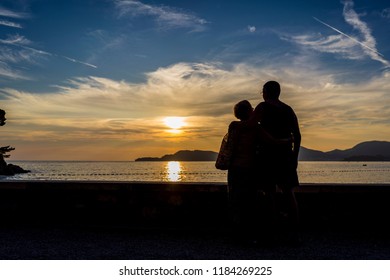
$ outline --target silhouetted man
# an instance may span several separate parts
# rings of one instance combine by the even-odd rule
[[[263,97],[264,101],[257,105],[254,112],[254,117],[269,134],[277,139],[293,137],[292,145],[284,146],[277,146],[267,143],[262,143],[259,149],[258,166],[261,170],[261,174],[260,183],[272,189],[277,186],[283,191],[283,196],[286,201],[288,216],[292,224],[293,231],[296,231],[298,223],[298,209],[293,188],[299,185],[297,173],[298,157],[301,139],[297,116],[291,107],[279,100],[281,90],[278,82],[274,81],[269,81],[263,85]]]

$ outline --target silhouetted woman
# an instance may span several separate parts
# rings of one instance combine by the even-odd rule
[[[265,189],[261,181],[262,177],[257,167],[258,155],[258,149],[262,142],[278,145],[287,145],[291,143],[291,139],[276,139],[271,136],[258,124],[255,128],[252,126],[248,126],[247,121],[252,117],[253,109],[249,101],[244,100],[237,103],[234,107],[234,115],[241,121],[232,121],[229,126],[227,144],[231,152],[228,170],[228,177],[229,197],[232,211],[233,221],[233,230],[237,237],[243,238],[245,240],[256,240],[263,233],[267,230],[266,227],[274,227],[274,191]]]

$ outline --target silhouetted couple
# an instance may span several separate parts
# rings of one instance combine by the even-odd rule
[[[245,240],[252,240],[264,244],[273,241],[276,231],[276,221],[283,213],[289,224],[289,235],[298,238],[298,209],[293,188],[299,185],[297,173],[298,157],[301,139],[297,117],[292,108],[279,100],[281,90],[278,82],[270,81],[264,84],[262,93],[264,101],[258,104],[254,110],[248,101],[244,100],[236,104],[234,108],[234,114],[241,121],[233,121],[229,126],[227,144],[231,151],[228,169],[228,177],[229,195],[232,208],[235,233]],[[282,193],[282,202],[276,210],[275,197],[277,187]]]

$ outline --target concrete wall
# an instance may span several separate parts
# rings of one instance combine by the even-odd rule
[[[0,223],[5,224],[9,223],[68,224],[89,224],[131,226],[201,227],[199,226],[224,227],[228,222],[228,196],[226,183],[186,183],[122,182],[68,181],[0,181]],[[390,211],[390,185],[330,184],[303,184],[296,191],[303,227],[325,229],[334,227],[357,230],[374,229],[379,230],[386,229]],[[281,205],[282,197],[279,192],[277,196],[278,205]]]

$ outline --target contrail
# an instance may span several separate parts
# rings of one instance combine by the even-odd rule
[[[90,67],[97,68],[98,68],[98,67],[92,64],[87,63],[85,62],[79,61],[75,59],[64,56],[60,56],[68,60],[73,62],[82,64]]]
[[[322,21],[315,17],[313,17],[315,20],[330,28],[335,31],[344,36],[350,39],[364,47],[381,56],[384,57],[384,55],[379,52],[375,49],[374,49],[359,41],[352,37],[337,29]]]
[[[17,46],[21,48],[23,48],[43,55],[54,56],[60,57],[75,63],[84,64],[82,65],[88,66],[94,68],[98,68],[98,67],[92,64],[80,61],[66,56],[55,54],[40,50],[22,45],[11,41],[4,40],[0,40],[0,43]]]
[[[43,51],[28,47],[19,45],[20,47],[28,49],[36,52],[42,54],[54,56],[60,57],[75,63],[84,64],[82,65],[88,66],[94,68],[98,68],[98,67],[92,64],[80,61],[66,56],[55,54]]]

